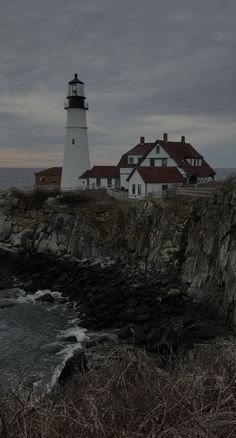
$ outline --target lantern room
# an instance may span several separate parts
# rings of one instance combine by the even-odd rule
[[[65,105],[65,109],[73,108],[77,108],[88,109],[88,105],[85,102],[86,96],[85,98],[84,91],[84,82],[80,81],[77,74],[75,74],[73,80],[68,83],[68,90],[67,101]]]

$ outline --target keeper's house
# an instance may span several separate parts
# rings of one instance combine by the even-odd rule
[[[157,175],[159,169],[159,173],[160,177],[172,174],[164,171],[162,174],[161,168],[166,168],[170,169],[175,167],[184,179],[184,182],[188,184],[193,184],[205,182],[214,179],[215,171],[210,167],[201,154],[197,152],[195,148],[191,144],[186,142],[184,136],[182,136],[180,141],[168,141],[168,135],[165,133],[162,140],[157,140],[151,143],[146,143],[144,137],[140,137],[140,142],[122,156],[118,164],[120,171],[120,184],[121,188],[128,189],[130,194],[130,184],[132,184],[130,177],[134,168],[139,166],[144,167],[157,168],[156,173]],[[164,180],[159,182],[165,184],[168,182]],[[135,172],[135,177],[138,175]]]

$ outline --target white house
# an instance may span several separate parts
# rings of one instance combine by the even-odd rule
[[[138,166],[143,167],[176,167],[184,178],[186,183],[194,183],[203,182],[214,178],[215,172],[208,164],[203,157],[190,143],[186,143],[184,135],[182,136],[180,141],[169,141],[167,133],[165,133],[162,140],[159,139],[152,143],[146,143],[144,137],[140,137],[140,142],[122,156],[118,164],[120,171],[120,184],[121,188],[128,189],[130,194],[130,185],[131,183],[129,177],[134,168]]]
[[[181,185],[185,182],[185,180],[180,171],[176,167],[146,166],[141,166],[134,168],[128,178],[129,194],[129,198],[135,198],[141,196],[147,196],[153,193],[157,194],[176,186]]]

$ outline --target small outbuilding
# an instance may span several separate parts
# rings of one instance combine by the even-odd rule
[[[62,167],[53,167],[35,173],[35,189],[38,190],[52,190],[59,191],[61,186]]]
[[[181,174],[177,167],[154,167],[138,166],[133,170],[128,178],[129,188],[129,197],[132,198],[151,195],[152,194],[159,194],[161,195],[163,191],[183,184],[186,180]]]
[[[97,165],[92,167],[92,169],[88,170],[79,177],[80,184],[79,182],[80,187],[87,188],[115,188],[120,186],[119,176],[119,168],[116,166],[101,166]]]

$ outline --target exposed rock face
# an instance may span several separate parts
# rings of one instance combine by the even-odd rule
[[[166,205],[142,201],[135,203],[114,200],[106,195],[77,203],[66,200],[62,196],[47,199],[37,208],[33,202],[27,204],[15,193],[2,195],[0,206],[0,239],[2,251],[19,250],[53,254],[57,256],[71,256],[82,259],[87,258],[109,258],[146,272],[159,272],[159,277],[178,279],[177,288],[187,288],[189,293],[199,300],[208,302],[236,325],[235,303],[236,299],[236,192],[231,188],[227,191],[223,189],[210,198],[198,200],[175,200]],[[145,320],[145,312],[139,317]]]

